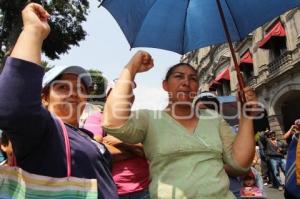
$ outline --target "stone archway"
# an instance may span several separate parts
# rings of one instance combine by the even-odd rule
[[[300,108],[299,104],[300,100],[300,91],[298,90],[290,92],[283,96],[284,100],[283,98],[280,108],[281,107],[282,118],[283,126],[283,130],[286,132],[294,122],[296,119],[300,118]]]
[[[300,108],[299,104],[300,100],[300,84],[291,84],[283,86],[282,86],[277,89],[274,91],[275,95],[271,100],[269,106],[270,113],[272,113],[273,117],[273,122],[277,120],[278,124],[283,132],[286,132],[293,123],[295,119],[300,118]],[[274,126],[276,125],[271,125]]]

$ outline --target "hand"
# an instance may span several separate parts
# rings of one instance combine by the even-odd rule
[[[125,67],[130,68],[135,72],[133,73],[139,73],[144,72],[150,70],[153,66],[153,60],[150,54],[144,51],[138,51],[131,59],[127,65],[127,66]]]
[[[103,141],[103,136],[99,135],[95,135],[94,138],[94,140],[100,143],[104,142]]]
[[[261,104],[258,103],[257,97],[254,91],[251,87],[245,87],[243,91],[244,91],[246,100],[246,102],[243,106],[244,113],[246,113],[246,115],[251,117],[255,116],[260,117],[264,112],[264,110]]]
[[[50,15],[49,14],[42,6],[36,3],[30,3],[24,8],[22,12],[22,16],[24,28],[25,31],[32,31],[36,34],[37,32],[43,41],[48,35],[50,31],[50,27],[47,21]]]
[[[292,134],[293,133],[295,132],[293,130],[297,128],[297,126],[296,125],[292,125],[290,129]]]
[[[122,141],[117,138],[114,137],[110,135],[106,135],[108,136],[103,137],[103,143],[106,144],[113,146],[116,146],[122,143]]]

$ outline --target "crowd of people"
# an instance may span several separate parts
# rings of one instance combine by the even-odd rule
[[[278,168],[285,172],[287,145],[278,139],[272,131],[262,133],[257,142],[260,148],[259,155],[255,154],[256,142],[252,119],[257,113],[256,105],[257,99],[253,90],[247,87],[243,90],[245,94],[247,109],[240,114],[237,132],[233,130],[218,112],[220,107],[217,99],[211,92],[198,96],[199,84],[196,70],[188,63],[179,63],[169,68],[162,83],[163,88],[168,94],[168,106],[161,111],[147,110],[132,111],[131,107],[134,101],[133,89],[137,86],[134,82],[136,76],[151,69],[154,65],[151,55],[144,51],[137,52],[124,68],[113,86],[107,89],[107,100],[102,113],[96,112],[86,118],[83,126],[79,126],[79,120],[86,104],[92,81],[90,74],[82,66],[55,66],[45,74],[41,64],[41,47],[50,30],[47,20],[50,14],[39,4],[31,3],[22,12],[24,26],[11,54],[7,59],[4,69],[0,76],[0,127],[3,131],[1,141],[1,149],[6,155],[6,160],[3,164],[9,166],[17,166],[31,173],[58,178],[65,177],[67,172],[71,170],[71,176],[97,180],[99,198],[145,199],[150,198],[199,198],[214,199],[219,198],[228,199],[249,196],[266,197],[260,176],[255,167],[259,161],[266,163],[268,169],[261,168],[264,177],[281,191],[284,185],[280,177]],[[63,129],[66,129],[69,138],[72,157],[71,169],[66,162]],[[299,133],[300,119],[284,136],[288,138]],[[205,102],[210,101],[214,102],[214,106]],[[238,184],[238,189],[231,185]]]

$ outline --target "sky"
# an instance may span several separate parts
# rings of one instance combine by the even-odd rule
[[[78,47],[74,46],[69,50],[68,54],[61,55],[59,60],[49,60],[46,58],[50,65],[79,65],[89,69],[93,68],[102,71],[104,76],[110,81],[117,78],[124,67],[137,50],[145,50],[151,54],[154,60],[154,67],[149,71],[145,73],[141,73],[136,76],[137,87],[134,92],[136,97],[133,109],[147,108],[148,109],[163,109],[167,104],[167,93],[163,91],[161,84],[167,69],[180,61],[180,55],[173,52],[163,50],[146,48],[141,48],[131,49],[126,39],[118,25],[109,12],[102,7],[98,8],[99,3],[95,0],[91,0],[90,3],[90,12],[83,26],[87,33],[85,40],[81,41]]]

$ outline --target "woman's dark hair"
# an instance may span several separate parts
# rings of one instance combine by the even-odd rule
[[[9,137],[8,139],[7,133],[3,132],[2,132],[0,141],[0,145],[7,146],[9,145]],[[0,150],[2,153],[4,158],[7,159],[7,154],[3,151],[2,150],[0,146]]]
[[[9,144],[9,139],[6,132],[2,132],[1,139],[1,145],[6,146],[10,145]]]
[[[196,75],[197,74],[197,70],[191,65],[188,63],[181,63],[183,62],[176,64],[170,67],[167,72],[164,80],[168,80],[171,75],[176,69],[177,68],[181,66],[186,66],[190,67],[194,72],[195,70]]]

